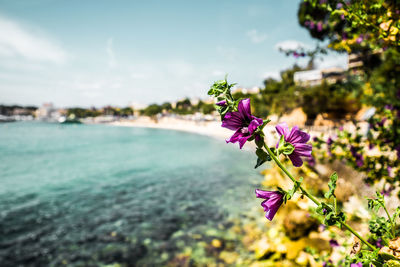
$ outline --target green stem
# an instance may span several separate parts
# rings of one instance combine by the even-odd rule
[[[264,146],[268,152],[271,157],[281,169],[294,183],[298,181],[291,175],[291,174],[283,165],[271,150],[264,142]],[[320,202],[305,189],[300,185],[300,187],[299,187],[303,194],[309,198],[311,200],[318,206],[320,205]]]
[[[365,244],[370,248],[373,250],[377,250],[375,249],[377,248],[372,245],[362,237],[351,227],[346,223],[344,222],[343,221],[342,225],[353,234],[357,237]]]
[[[264,146],[265,148],[268,152],[271,157],[285,174],[295,183],[297,181],[291,174],[283,165],[278,158],[271,150],[264,141]],[[342,225],[353,234],[357,237],[366,245],[373,250],[377,249],[362,237],[353,229],[346,223],[344,222],[343,221]],[[321,204],[320,202],[305,189],[300,185],[300,189],[303,195],[307,196],[310,200],[311,200],[318,206],[322,205]]]
[[[395,238],[395,226],[393,221],[385,205],[384,204],[382,205],[387,215],[391,225],[392,234],[392,238]]]

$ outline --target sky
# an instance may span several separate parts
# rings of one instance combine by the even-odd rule
[[[298,0],[251,0],[247,1],[229,0],[178,1],[172,0],[120,1],[102,0],[91,1],[71,0],[67,1],[55,0],[0,0],[0,104],[40,105],[48,101],[59,107],[88,107],[140,105],[181,99],[185,97],[205,99],[208,89],[213,82],[224,78],[228,73],[228,81],[237,83],[241,87],[251,88],[262,85],[264,79],[269,77],[278,78],[280,71],[296,63],[305,64],[305,60],[288,57],[278,51],[278,47],[313,47],[317,43],[297,22]],[[345,66],[346,56],[329,55],[318,67]]]

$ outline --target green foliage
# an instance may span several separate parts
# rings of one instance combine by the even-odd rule
[[[375,219],[373,219],[369,221],[369,229],[371,233],[375,234],[379,237],[381,237],[385,235],[390,232],[391,225],[390,224],[384,217],[378,217]]]
[[[74,116],[77,118],[96,117],[103,114],[102,113],[102,112],[93,108],[93,109],[75,108],[69,108],[67,111],[67,116]]]
[[[328,184],[329,190],[326,194],[325,192],[325,198],[329,199],[331,196],[336,197],[334,193],[335,189],[336,189],[336,185],[338,178],[337,173],[335,172],[330,176],[330,180]]]
[[[162,107],[157,104],[152,104],[145,108],[146,109],[141,110],[141,114],[147,116],[154,116],[162,112]]]

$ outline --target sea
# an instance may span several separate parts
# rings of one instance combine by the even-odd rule
[[[142,128],[76,124],[65,125],[39,122],[0,123],[0,266],[107,266],[118,263],[122,266],[162,266],[174,252],[177,233],[189,233],[199,229],[211,228],[238,216],[256,202],[253,189],[262,179],[259,171],[254,169],[256,159],[253,152],[239,149],[237,144],[226,144],[224,139],[215,138],[177,131]]]

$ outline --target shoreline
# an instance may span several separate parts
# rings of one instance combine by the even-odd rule
[[[221,127],[221,123],[216,121],[194,121],[186,120],[171,118],[161,118],[156,122],[148,118],[140,118],[136,120],[123,120],[106,123],[104,124],[108,125],[124,127],[129,127],[148,128],[159,129],[172,130],[192,133],[201,135],[208,136],[215,138],[222,138],[226,139],[232,134],[230,130]]]

